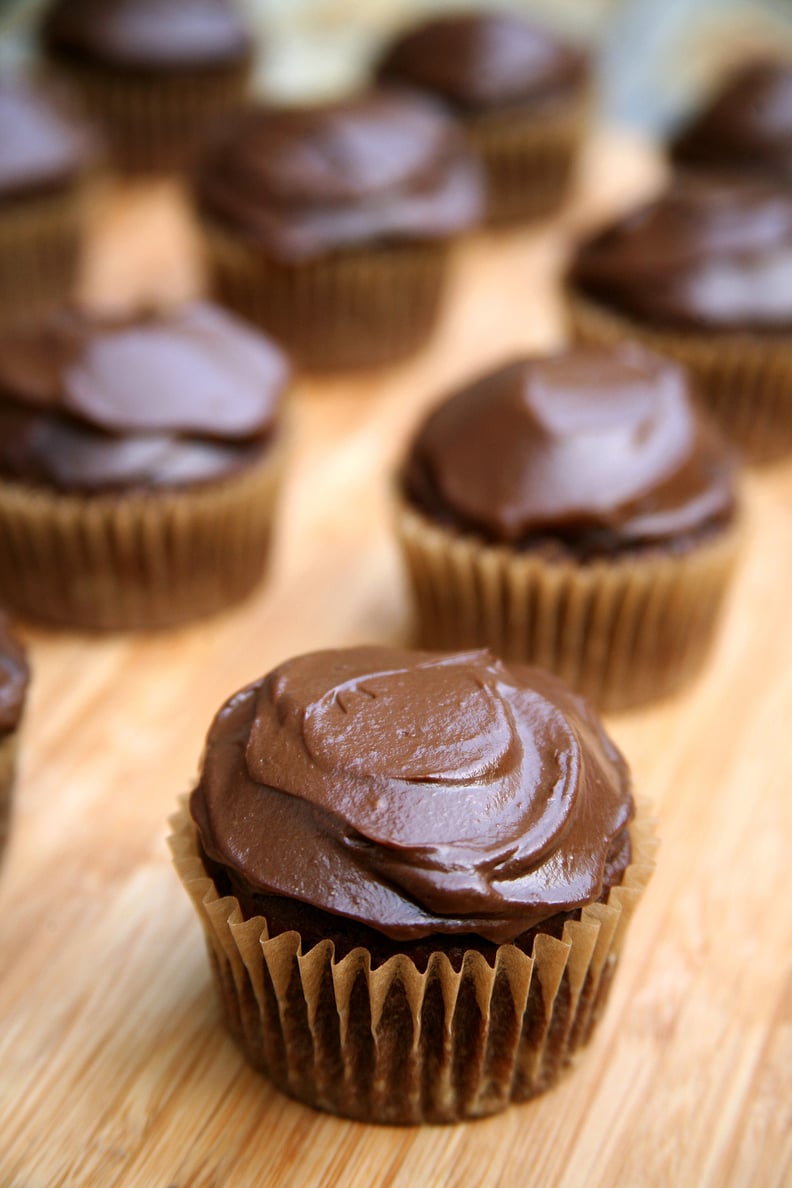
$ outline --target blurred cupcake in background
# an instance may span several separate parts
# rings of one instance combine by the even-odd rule
[[[45,85],[17,74],[0,76],[0,324],[4,325],[40,314],[48,305],[70,298],[77,277],[82,245],[87,184],[96,158],[97,143],[86,125],[76,113],[67,95],[59,88]]]
[[[407,31],[386,50],[376,73],[381,80],[412,85],[432,93],[447,103],[462,122],[468,139],[485,164],[489,189],[488,221],[495,224],[534,219],[553,213],[565,199],[585,127],[590,94],[590,65],[586,54],[518,15],[504,12],[484,12],[438,17]]]
[[[0,861],[4,853],[8,835],[16,760],[18,734],[26,697],[30,674],[24,650],[19,642],[10,632],[6,618],[0,612]]]
[[[250,30],[233,0],[54,0],[46,10],[40,30],[43,47],[49,62],[74,83],[82,95],[87,109],[104,128],[115,164],[125,172],[153,172],[177,169],[188,163],[207,122],[243,101],[254,54]]]
[[[427,343],[438,318],[450,245],[481,218],[485,202],[481,170],[456,123],[432,98],[399,89],[381,89],[324,105],[275,109],[257,105],[227,120],[206,145],[196,173],[195,200],[203,230],[213,296],[284,342],[298,361],[310,369],[341,369],[386,364],[407,356]]]

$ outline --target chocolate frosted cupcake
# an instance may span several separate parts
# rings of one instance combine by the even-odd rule
[[[575,258],[568,279],[568,309],[574,332],[583,341],[608,345],[630,337],[639,340],[688,366],[698,392],[727,432],[753,460],[771,459],[792,449],[792,192],[768,181],[743,182],[688,176],[680,179],[656,201],[623,218],[582,245]]]
[[[171,312],[113,320],[74,311],[59,312],[36,329],[0,340],[0,601],[24,615],[53,625],[89,628],[162,627],[216,611],[250,593],[264,571],[283,450],[279,404],[289,376],[285,358],[271,342],[215,307],[194,303]]]
[[[677,166],[736,174],[760,174],[788,183],[792,180],[792,62],[754,61],[733,75],[707,105],[681,129],[670,148],[671,159]]]
[[[588,57],[516,14],[492,12],[462,14],[436,18],[405,33],[386,52],[377,71],[382,80],[409,84],[440,96],[460,118],[471,144],[484,161],[489,185],[489,220],[493,223],[505,223],[544,216],[554,211],[565,198],[584,129],[590,88]]]
[[[19,643],[9,631],[5,617],[0,612],[0,861],[5,850],[9,826],[17,744],[17,738],[29,680],[29,671],[24,651]]]
[[[79,89],[91,114],[106,130],[108,142],[117,166],[131,172],[170,170],[187,164],[208,121],[243,101],[252,59],[251,34],[232,0],[56,0],[48,6],[41,28],[42,43],[51,63]]]
[[[733,457],[714,428],[693,410],[682,370],[634,345],[617,350],[585,349],[512,362],[454,394],[431,413],[417,433],[400,476],[398,531],[415,599],[419,640],[426,647],[451,648],[487,645],[511,660],[529,661],[550,668],[606,709],[626,708],[673,691],[700,668],[709,647],[734,560],[737,540]]]
[[[76,279],[82,238],[85,185],[96,147],[85,125],[77,118],[66,97],[59,90],[16,76],[0,78],[0,323],[6,324],[34,316],[48,305],[68,298]]]
[[[212,284],[216,297],[284,341],[298,359],[311,368],[340,368],[384,364],[416,351],[430,337],[438,314],[449,243],[478,220],[484,204],[480,170],[455,124],[433,101],[404,92],[382,90],[325,106],[274,110],[260,107],[245,111],[218,132],[203,155],[196,181],[196,202],[203,222]]]
[[[198,786],[174,820],[174,862],[201,919],[227,1024],[252,1064],[268,1073],[280,1089],[315,1107],[368,1122],[452,1122],[492,1113],[550,1087],[586,1041],[605,1003],[627,924],[651,871],[652,829],[635,812],[627,766],[588,705],[551,676],[522,666],[508,667],[487,651],[439,655],[380,646],[314,653],[291,660],[228,700],[210,729]]]

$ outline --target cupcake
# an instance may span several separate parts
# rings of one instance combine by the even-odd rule
[[[681,128],[669,148],[673,164],[681,167],[737,174],[761,174],[789,184],[792,179],[792,62],[760,60],[752,62],[735,73],[703,109]]]
[[[66,96],[56,89],[17,76],[0,77],[0,325],[38,315],[48,305],[68,298],[75,283],[82,243],[84,196],[95,147],[86,126],[77,118]]]
[[[689,175],[679,179],[656,201],[622,218],[580,246],[567,279],[568,310],[574,334],[585,342],[607,345],[633,337],[688,366],[699,394],[726,431],[753,461],[769,460],[792,450],[792,192],[769,181],[741,181]]]
[[[281,109],[254,107],[228,121],[207,146],[197,170],[195,198],[203,226],[212,286],[217,299],[272,333],[308,368],[348,368],[388,363],[414,352],[430,338],[439,310],[449,244],[478,220],[484,206],[481,174],[456,125],[433,100],[394,90],[381,90],[324,106]]]
[[[41,28],[42,43],[49,62],[78,88],[89,111],[106,130],[108,143],[118,168],[131,173],[178,169],[187,163],[208,121],[243,102],[252,60],[252,42],[248,28],[232,0],[56,0],[47,7]]]
[[[435,94],[448,104],[460,119],[471,144],[483,160],[489,186],[489,221],[495,225],[533,219],[553,213],[565,199],[584,130],[590,89],[590,72],[587,56],[517,14],[505,12],[480,12],[437,17],[405,33],[390,46],[379,65],[378,75],[383,81],[409,84]]]
[[[212,305],[194,303],[169,312],[108,319],[73,310],[60,311],[35,328],[0,339],[0,602],[24,616],[53,625],[92,629],[162,627],[211,613],[242,598],[254,588],[264,570],[283,453],[283,432],[278,408],[289,377],[285,357],[270,341]]]
[[[16,754],[17,737],[29,680],[29,670],[22,647],[9,631],[5,617],[0,613],[0,860],[5,850],[8,832]]]
[[[487,645],[509,660],[532,662],[554,671],[604,709],[624,709],[672,692],[698,671],[709,648],[735,557],[737,533],[733,456],[713,426],[692,408],[683,370],[637,346],[586,348],[513,361],[454,393],[429,414],[414,438],[399,477],[397,528],[415,601],[418,639],[423,646],[446,649]]]
[[[226,702],[210,728],[198,786],[174,819],[171,843],[176,866],[200,918],[226,1023],[252,1065],[266,1072],[279,1088],[311,1106],[371,1123],[451,1122],[493,1113],[551,1087],[588,1038],[604,1006],[630,917],[650,874],[654,836],[641,808],[636,815],[626,763],[586,702],[545,672],[505,664],[488,651],[434,655],[380,646],[311,653],[288,661]]]

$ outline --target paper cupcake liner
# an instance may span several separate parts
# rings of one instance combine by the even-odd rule
[[[553,671],[605,710],[625,709],[668,694],[692,679],[701,668],[710,648],[738,550],[740,530],[736,523],[682,552],[646,552],[627,558],[579,563],[487,544],[442,528],[401,500],[397,512],[397,530],[414,597],[419,646],[443,650],[488,646],[504,658],[535,664]]]
[[[211,288],[216,299],[275,337],[308,369],[329,370],[375,366],[395,361],[419,350],[430,339],[438,317],[445,277],[448,250],[445,242],[409,243],[344,251],[318,260],[292,266],[282,265],[216,227],[205,225],[204,235]]]
[[[124,629],[166,627],[213,613],[244,598],[260,580],[266,563],[284,449],[280,444],[235,475],[202,487],[77,497],[0,481],[0,602],[20,615],[54,626],[87,629]]]
[[[165,74],[118,71],[53,59],[53,66],[65,77],[80,96],[87,115],[105,131],[113,163],[124,173],[145,174],[184,169],[188,166],[209,123],[244,103],[251,69],[247,63],[211,70]]]
[[[478,951],[468,950],[457,973],[443,952],[433,953],[424,973],[406,955],[397,955],[372,970],[370,953],[359,947],[337,962],[329,939],[304,952],[296,931],[271,937],[264,916],[245,921],[235,896],[219,896],[201,861],[195,828],[185,799],[171,822],[173,833],[169,840],[175,866],[203,926],[214,979],[227,1024],[251,1064],[265,1072],[282,1091],[315,1108],[369,1122],[395,1123],[450,1122],[491,1114],[550,1088],[588,1038],[604,1007],[629,920],[651,875],[656,842],[654,827],[642,804],[630,829],[633,855],[620,886],[611,889],[607,901],[582,908],[579,919],[565,922],[562,939],[539,933],[530,956],[511,944],[499,945],[492,967]]]
[[[485,164],[489,189],[488,222],[494,226],[538,219],[554,213],[563,203],[569,191],[578,154],[587,123],[588,96],[573,100],[563,112],[547,115],[513,110],[472,117],[464,122],[469,142]]]
[[[767,462],[792,453],[792,338],[787,336],[685,333],[680,331],[651,329],[569,290],[566,303],[571,330],[576,339],[585,343],[610,346],[628,339],[640,342],[687,367],[694,380],[697,394],[727,434],[752,462]]]
[[[10,824],[13,786],[14,782],[17,746],[17,731],[0,736],[0,861],[2,861],[7,842]]]
[[[0,326],[5,327],[37,316],[50,306],[70,299],[76,283],[82,245],[84,186],[76,182],[54,194],[30,197],[16,202],[7,201],[0,206]]]

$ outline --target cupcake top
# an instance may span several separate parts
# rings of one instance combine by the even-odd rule
[[[679,164],[718,170],[767,174],[788,182],[792,179],[792,62],[762,60],[751,63],[732,76],[710,102],[683,127],[671,146],[672,159]]]
[[[6,734],[16,729],[20,720],[29,681],[29,670],[23,648],[10,631],[6,617],[0,611],[0,733]]]
[[[329,250],[376,241],[441,238],[464,230],[481,218],[484,200],[481,172],[452,119],[434,101],[409,92],[382,89],[328,105],[281,109],[254,107],[231,117],[211,140],[202,158],[196,181],[197,202],[204,215],[287,263],[299,263]]]
[[[190,803],[205,853],[252,891],[288,897],[368,926],[398,941],[440,934],[474,933],[496,942],[509,941],[548,917],[599,899],[606,865],[616,849],[629,862],[628,825],[634,810],[627,767],[588,704],[550,675],[522,666],[506,665],[488,651],[438,655],[385,647],[360,647],[310,654],[288,661],[229,700],[217,715],[208,735],[201,776]]]
[[[707,528],[734,511],[734,459],[716,431],[691,405],[685,374],[676,365],[632,344],[617,349],[581,348],[511,362],[455,393],[430,413],[416,435],[401,475],[406,497],[434,520],[481,536],[487,541],[521,547],[558,542],[580,554],[600,555],[668,541]]]
[[[59,311],[37,327],[0,338],[0,478],[72,492],[91,492],[188,485],[222,478],[259,457],[275,430],[280,399],[290,374],[284,355],[269,339],[215,306],[195,302],[171,311],[111,319],[76,310]]]
[[[73,113],[66,98],[56,89],[16,75],[0,77],[0,198],[19,199],[57,189],[70,182],[82,173],[93,157],[95,145],[86,127]]]
[[[474,13],[434,18],[406,32],[390,46],[379,65],[378,76],[383,80],[407,83],[434,92],[460,110],[474,112],[513,106],[552,106],[579,88],[588,71],[586,55],[527,20],[509,12]]]
[[[589,296],[653,326],[712,332],[753,331],[763,333],[787,333],[792,326],[792,192],[769,181],[717,180],[710,176],[682,177],[658,199],[618,221],[581,246],[572,265],[571,278],[573,285]]]
[[[134,70],[176,70],[229,65],[246,60],[253,48],[249,30],[233,0],[54,0],[46,11],[42,25],[42,37],[47,48],[55,54],[97,65]]]

